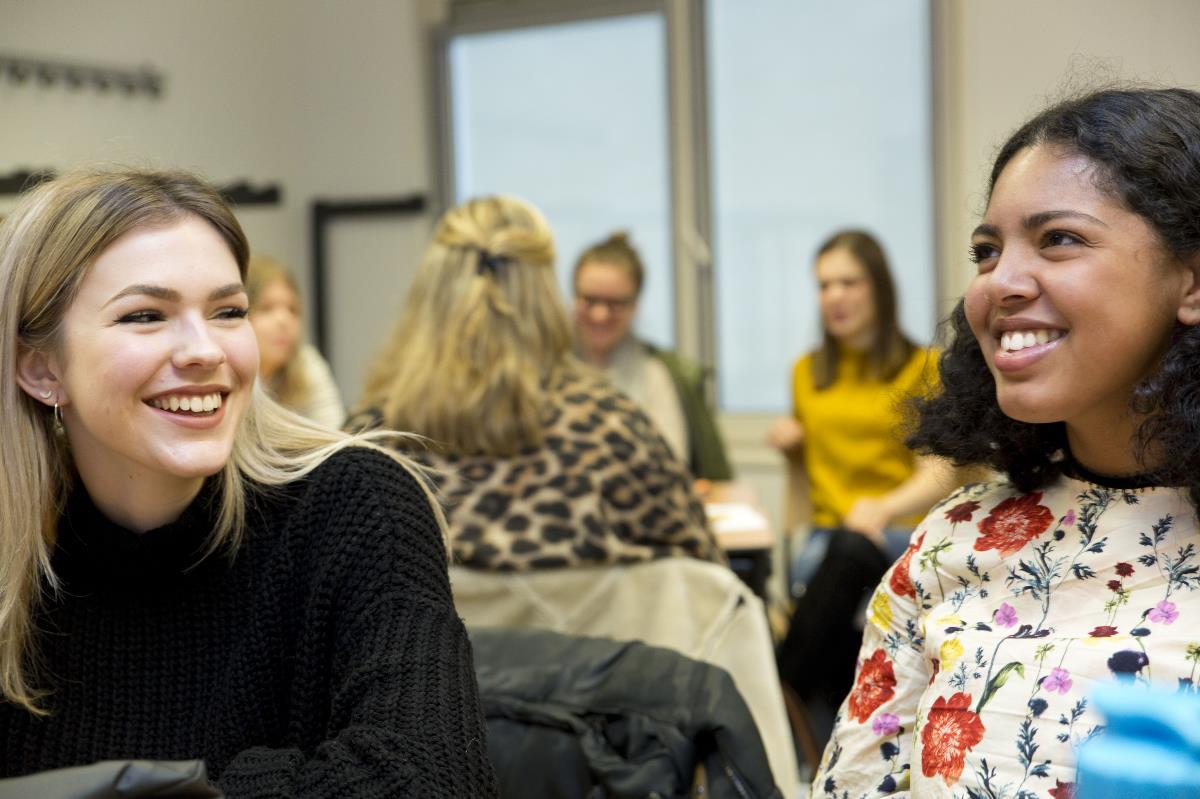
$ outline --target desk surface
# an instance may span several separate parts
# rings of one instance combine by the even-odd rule
[[[766,550],[773,546],[775,537],[771,522],[759,505],[752,487],[745,483],[733,481],[729,482],[715,482],[698,487],[705,505],[706,514],[719,544],[725,551]]]

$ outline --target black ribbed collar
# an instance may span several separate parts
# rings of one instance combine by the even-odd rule
[[[1075,459],[1068,449],[1063,452],[1062,470],[1067,476],[1103,487],[1121,490],[1129,490],[1162,487],[1168,485],[1157,475],[1150,472],[1127,475],[1111,475],[1095,472],[1084,466]]]
[[[218,493],[217,479],[208,479],[196,497],[175,522],[141,533],[132,531],[108,519],[96,506],[79,480],[60,519],[53,562],[56,573],[72,588],[111,586],[179,581],[180,576],[194,569],[200,561],[218,512],[213,503]]]

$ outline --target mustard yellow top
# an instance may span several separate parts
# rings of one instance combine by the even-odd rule
[[[902,403],[909,397],[938,385],[936,352],[918,347],[894,379],[887,382],[864,376],[865,354],[843,350],[834,384],[821,391],[814,389],[811,353],[797,360],[793,370],[794,415],[804,427],[803,457],[809,481],[814,526],[837,527],[858,498],[884,495],[910,478],[915,470],[915,456],[904,444]],[[898,526],[915,526],[924,515],[922,511],[911,518],[893,520]]]

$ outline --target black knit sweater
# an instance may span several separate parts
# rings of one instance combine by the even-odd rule
[[[60,524],[54,563],[65,590],[39,613],[37,644],[45,667],[40,684],[51,689],[48,718],[39,719],[11,705],[0,705],[0,752],[4,777],[113,758],[202,759],[228,797],[494,797],[495,793],[468,639],[453,606],[441,538],[425,497],[414,479],[387,457],[361,447],[339,452],[305,479],[264,493],[252,502],[244,542],[234,559],[215,555],[195,564],[211,527],[210,485],[174,524],[138,536],[102,517],[83,489],[75,492]]]

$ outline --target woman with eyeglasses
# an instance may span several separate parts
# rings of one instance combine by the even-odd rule
[[[625,233],[619,232],[588,248],[578,257],[574,273],[576,352],[583,360],[604,372],[615,385],[645,410],[676,456],[688,464],[694,477],[727,481],[733,474],[704,392],[705,373],[701,366],[635,337],[632,329],[645,273],[641,259]]]

